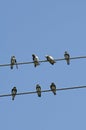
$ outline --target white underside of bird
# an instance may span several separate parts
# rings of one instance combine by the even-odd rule
[[[34,64],[35,66],[39,65],[39,58],[36,56],[34,59]]]
[[[53,57],[51,56],[47,56],[49,55],[45,56],[47,60],[48,61],[53,65],[55,63],[56,63]]]

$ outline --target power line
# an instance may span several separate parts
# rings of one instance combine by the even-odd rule
[[[80,56],[76,57],[71,57],[70,60],[79,59],[86,58],[86,56]],[[17,65],[29,64],[33,64],[35,62],[21,62],[17,63]],[[10,66],[12,64],[0,64],[0,67]],[[55,61],[61,61],[66,59],[64,58],[57,58],[59,59],[55,59]],[[49,62],[46,60],[41,60],[39,61],[40,63],[45,62]]]
[[[63,88],[59,88],[55,90],[57,91],[61,91],[68,90],[79,89],[86,88],[86,86],[78,86],[77,87],[73,87]],[[33,92],[24,92],[18,93],[15,95],[20,95],[33,94],[38,93],[35,91],[31,91]],[[3,94],[5,95],[0,95],[0,97],[3,97],[12,96],[12,94]],[[50,90],[44,90],[40,91],[43,93],[44,92],[51,92],[53,90],[48,89]]]

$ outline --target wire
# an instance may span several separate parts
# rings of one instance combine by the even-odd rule
[[[86,86],[77,86],[79,87],[74,87],[62,88],[56,89],[56,91],[60,91],[67,90],[77,89],[86,88]],[[33,94],[38,93],[35,91],[31,92],[24,92],[18,93],[15,95],[20,95]],[[3,94],[5,95],[0,95],[0,97],[3,97],[12,96],[12,94]],[[44,90],[40,91],[43,93],[44,92],[51,92],[53,90],[48,89],[50,90]]]
[[[80,56],[78,57],[71,57],[70,60],[77,59],[79,59],[86,58],[86,56]],[[21,63],[17,63],[17,65],[29,64],[33,64],[35,62],[19,62]],[[0,64],[0,67],[9,66],[12,64]],[[61,58],[59,59],[55,59],[55,61],[60,61],[65,60],[65,58]],[[40,63],[45,62],[49,62],[46,60],[41,60],[39,61]],[[15,63],[15,65],[16,65],[16,64]]]

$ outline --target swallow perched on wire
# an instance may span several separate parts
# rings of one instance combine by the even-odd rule
[[[50,86],[50,88],[54,95],[56,95],[56,85],[52,82]]]
[[[13,66],[16,65],[17,70],[18,68],[17,61],[15,57],[16,56],[11,56],[11,69],[13,69]]]
[[[41,65],[39,63],[39,59],[37,55],[33,54],[32,53],[32,58],[34,63],[34,67],[39,66],[37,65]]]
[[[41,88],[39,84],[36,85],[36,90],[38,97],[41,97]]]
[[[47,60],[50,64],[54,65],[55,62],[56,64],[56,62],[52,56],[47,55],[45,56]]]
[[[12,97],[12,99],[13,101],[17,93],[17,89],[18,88],[14,87],[13,88],[11,91]]]
[[[70,63],[70,56],[68,52],[66,51],[65,51],[64,55],[66,62],[67,60],[67,65],[71,64]]]

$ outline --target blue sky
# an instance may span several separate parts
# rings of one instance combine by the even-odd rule
[[[71,57],[77,56],[81,56],[86,55],[86,0],[74,0],[70,1],[66,0],[42,0],[44,1],[38,0],[34,0],[30,1],[26,0],[14,0],[16,1],[8,0],[4,0],[0,2],[0,46],[1,44],[0,53],[0,64],[10,63],[10,59],[12,55],[15,55],[18,62],[32,61],[32,54],[34,53],[38,55],[40,60],[44,60],[46,54],[51,55],[55,58],[64,58],[64,52],[67,51],[69,52]],[[11,100],[11,97],[4,97],[0,99],[0,121],[1,119],[0,128],[3,130],[7,129],[8,130],[12,129],[13,130],[29,130],[27,129],[34,130],[50,130],[54,129],[65,130],[76,130],[74,129],[82,130],[80,129],[86,130],[86,121],[85,123],[86,115],[86,107],[85,103],[86,95],[86,89],[78,89],[80,90],[61,91],[57,91],[57,95],[55,96],[51,93],[42,93],[42,97],[40,98],[37,97],[37,94],[30,95],[16,96],[14,101]],[[70,66],[67,66],[66,61],[59,61],[53,66],[48,63],[40,63],[42,64],[35,69],[33,64],[27,65],[21,65],[18,70],[14,67],[13,71],[8,67],[1,67],[0,70],[0,94],[6,94],[10,93],[12,88],[16,85],[18,92],[31,91],[35,91],[36,84],[40,84],[42,90],[49,89],[51,82],[54,82],[58,88],[86,85],[85,72],[86,63],[85,59],[80,59],[78,60],[71,60]]]

